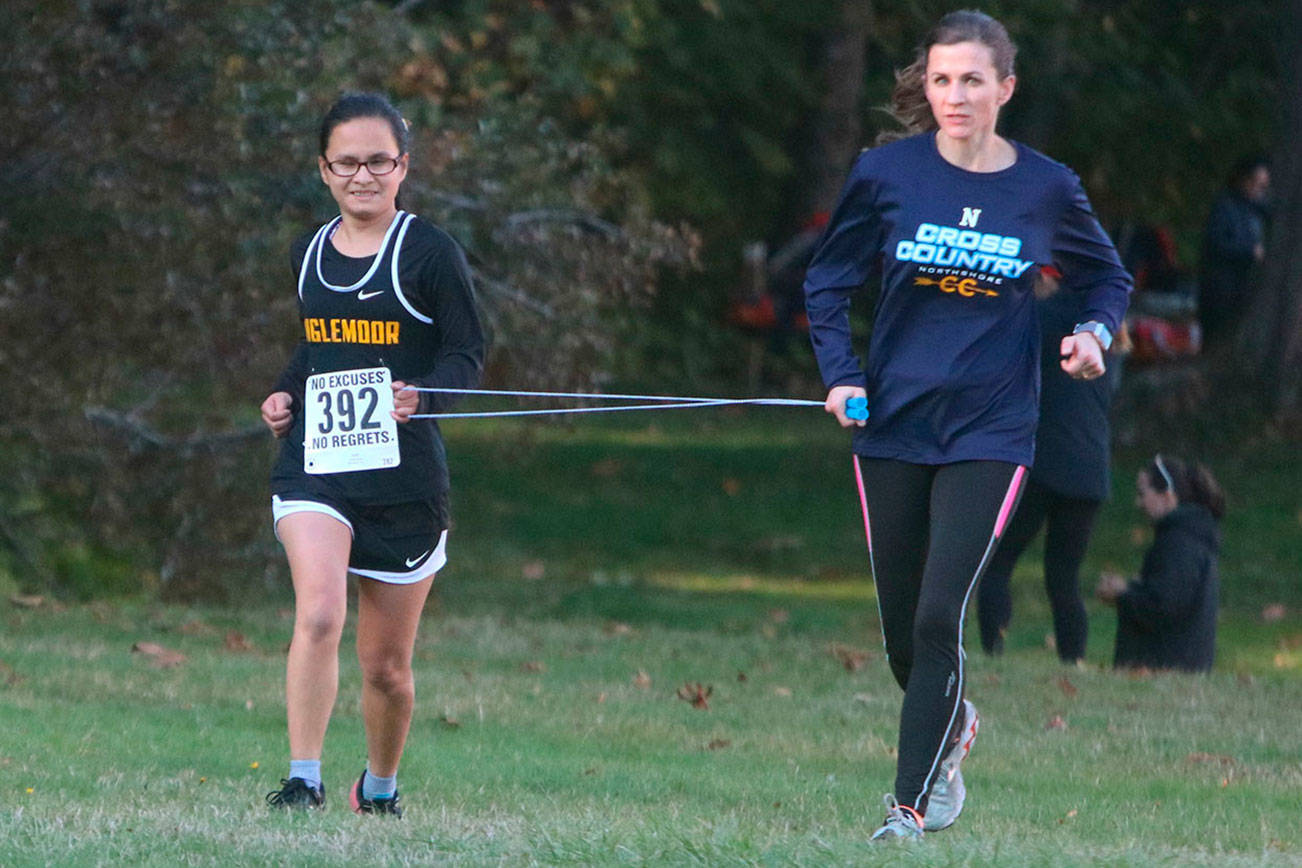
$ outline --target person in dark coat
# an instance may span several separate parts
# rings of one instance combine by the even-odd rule
[[[1249,158],[1240,161],[1234,168],[1226,186],[1213,203],[1204,232],[1198,306],[1204,347],[1211,348],[1231,337],[1245,309],[1249,284],[1253,270],[1265,258],[1265,229],[1270,182],[1269,166],[1263,158]]]
[[[1037,287],[1037,295],[1045,295],[1036,304],[1041,333],[1041,403],[1034,462],[1022,500],[978,587],[978,613],[982,648],[989,654],[1001,654],[1012,615],[1011,575],[1019,558],[1044,526],[1044,582],[1051,606],[1057,655],[1064,663],[1075,663],[1085,656],[1088,622],[1078,575],[1099,506],[1110,496],[1111,454],[1109,413],[1122,365],[1110,361],[1103,377],[1091,380],[1074,379],[1063,372],[1055,336],[1069,331],[1082,317],[1078,294],[1061,290],[1050,280]]]
[[[1114,662],[1116,668],[1172,669],[1193,672],[1209,672],[1214,660],[1219,591],[1218,569],[1219,533],[1217,522],[1224,515],[1224,494],[1205,466],[1158,454],[1152,463],[1139,472],[1137,503],[1155,523],[1155,538],[1144,559],[1139,579],[1128,583],[1116,574],[1105,574],[1097,590],[1100,600],[1117,608],[1118,620]]]

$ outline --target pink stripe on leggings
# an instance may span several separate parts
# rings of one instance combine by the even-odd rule
[[[1026,467],[1018,465],[1000,509],[994,531],[995,537],[1001,537],[1010,517],[1017,499],[1023,480],[1026,474]]]
[[[870,555],[873,549],[871,531],[865,489],[858,455],[853,455],[854,469],[855,475],[861,506],[868,550]]]

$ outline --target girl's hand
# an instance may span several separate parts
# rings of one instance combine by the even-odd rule
[[[271,393],[262,403],[260,409],[263,420],[275,437],[282,438],[288,433],[292,425],[293,415],[291,408],[293,399],[290,393],[282,391]]]
[[[850,398],[857,397],[866,399],[866,390],[860,386],[834,386],[828,393],[824,407],[825,411],[835,416],[839,424],[844,428],[855,426],[862,427],[866,426],[866,420],[856,420],[845,416],[846,403]]]
[[[1127,589],[1128,583],[1124,577],[1114,572],[1103,572],[1100,576],[1100,580],[1096,592],[1097,597],[1103,602],[1110,605],[1115,604],[1116,598]]]
[[[1063,358],[1060,364],[1063,370],[1073,378],[1090,380],[1101,376],[1106,370],[1101,346],[1095,336],[1086,331],[1063,338],[1060,347],[1060,352]]]
[[[391,387],[394,393],[394,409],[390,414],[398,423],[406,423],[419,407],[420,393],[402,381],[392,381]]]

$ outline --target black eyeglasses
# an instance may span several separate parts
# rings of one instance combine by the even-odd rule
[[[399,159],[387,157],[375,157],[362,162],[349,158],[326,162],[328,169],[338,177],[351,177],[357,174],[364,165],[372,176],[381,176],[394,172],[399,165]]]

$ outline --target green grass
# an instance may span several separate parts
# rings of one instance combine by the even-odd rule
[[[538,426],[523,445],[510,426],[447,425],[456,491],[452,560],[430,605],[417,647],[418,709],[400,779],[409,814],[401,824],[354,817],[344,809],[346,789],[364,764],[356,660],[345,650],[340,698],[325,748],[330,810],[309,816],[269,815],[260,800],[284,773],[283,650],[291,629],[286,597],[248,600],[239,610],[168,607],[129,602],[0,611],[0,865],[359,864],[1249,865],[1302,863],[1297,709],[1302,706],[1302,620],[1281,570],[1296,572],[1297,496],[1285,475],[1227,461],[1226,488],[1254,485],[1226,525],[1225,598],[1218,669],[1209,676],[1126,677],[1107,670],[1112,619],[1094,606],[1088,667],[1063,669],[1043,646],[1049,621],[1033,558],[1019,566],[1015,620],[1007,655],[994,661],[970,648],[970,695],[983,711],[982,735],[965,769],[971,800],[960,824],[917,845],[875,850],[865,844],[892,779],[900,694],[886,671],[844,442],[814,419],[771,412],[693,421],[663,417],[655,429],[604,421],[576,428]],[[1143,550],[1128,492],[1119,481],[1117,501],[1106,508],[1086,572],[1110,565],[1133,571]],[[182,666],[157,670],[130,648],[138,641],[154,641],[187,655]],[[713,687],[708,710],[694,709],[674,692],[689,681]],[[832,652],[836,643],[864,650],[870,659],[852,672]],[[1259,606],[1284,601],[1293,613],[1280,623],[1260,624]],[[242,633],[251,650],[226,650],[229,631]],[[1263,537],[1242,545],[1229,539],[1248,527]],[[1282,446],[1259,462],[1295,462]],[[1119,457],[1120,481],[1143,459]]]

